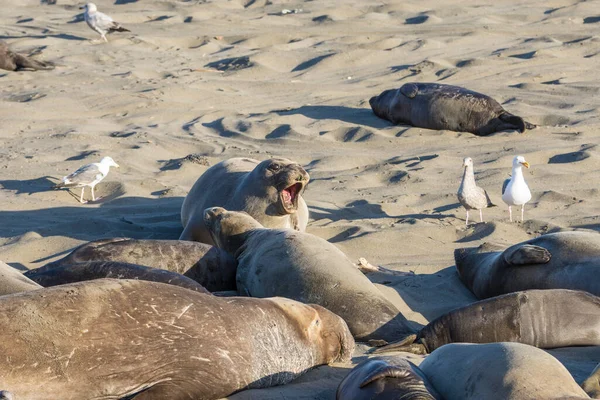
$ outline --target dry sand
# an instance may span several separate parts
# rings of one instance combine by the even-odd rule
[[[76,1],[60,0],[53,6],[25,0],[4,2],[0,19],[0,38],[19,51],[43,50],[37,57],[58,63],[56,70],[47,72],[0,72],[0,202],[0,260],[21,269],[40,267],[83,242],[106,237],[175,239],[181,231],[179,212],[185,193],[208,166],[230,157],[245,156],[264,159],[277,154],[303,163],[312,178],[305,195],[312,216],[307,230],[336,244],[353,259],[364,257],[374,264],[417,273],[412,278],[376,274],[370,276],[408,318],[422,324],[455,307],[475,300],[459,281],[453,267],[453,249],[489,241],[508,245],[557,229],[600,229],[600,117],[600,12],[598,2],[565,0],[519,2],[502,0],[480,2],[416,0],[267,1],[263,0],[167,1],[98,1],[97,6],[133,32],[109,35],[109,44],[91,44],[100,37],[86,26]],[[508,110],[540,126],[524,134],[505,132],[488,137],[391,125],[371,114],[368,98],[411,81],[436,82],[459,85],[494,97]],[[66,192],[48,190],[52,184],[84,163],[96,162],[108,154],[122,166],[96,187],[103,201],[82,206]],[[231,398],[330,398],[346,370],[322,366],[289,386],[241,393]],[[525,209],[525,223],[510,223],[499,193],[515,154],[523,155],[533,166],[525,173],[534,197]],[[487,223],[464,226],[465,214],[456,197],[465,155],[474,159],[476,178],[499,207],[483,211]],[[580,382],[600,358],[600,352],[569,349],[558,351]]]

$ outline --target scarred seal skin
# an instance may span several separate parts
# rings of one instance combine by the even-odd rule
[[[583,290],[600,297],[600,233],[583,231],[570,231],[547,234],[515,245],[501,251],[496,251],[499,247],[488,244],[484,244],[476,248],[463,248],[455,250],[454,256],[458,273],[464,284],[480,299],[497,296],[506,293],[531,289],[560,289]]]
[[[213,244],[212,239],[203,222],[203,213],[206,208],[217,206],[230,210],[246,212],[267,228],[286,228],[304,231],[308,222],[308,209],[302,195],[309,181],[309,174],[298,163],[282,158],[275,158],[263,161],[246,158],[233,158],[221,162],[209,168],[196,182],[184,200],[181,211],[181,218],[184,229],[180,237],[181,240],[190,240]]]
[[[40,268],[29,271],[26,275],[43,273],[51,269],[62,266],[95,261],[110,261],[135,264],[158,269],[162,269],[184,275],[197,282],[209,291],[228,291],[235,290],[235,276],[237,265],[233,257],[221,249],[202,243],[188,241],[170,240],[141,240],[121,238],[112,238],[93,241],[79,246],[64,258],[46,265]]]
[[[217,245],[235,256],[238,262],[237,279],[238,294],[256,297],[282,296],[306,303],[320,304],[342,317],[347,323],[355,339],[363,341],[374,339],[393,341],[415,332],[413,326],[387,298],[352,263],[338,248],[325,240],[311,234],[285,229],[267,229],[247,214],[216,207],[205,210],[205,221]]]
[[[483,94],[455,86],[433,83],[407,83],[398,89],[386,90],[379,95],[371,98],[369,102],[374,114],[395,124],[403,123],[418,127],[436,130],[450,130],[462,132],[469,132],[482,136],[505,130],[517,130],[522,133],[527,129],[532,129],[536,126],[508,112],[495,100]]]
[[[220,298],[161,283],[133,280],[100,279],[0,297],[0,352],[3,356],[0,371],[1,389],[12,393],[16,400],[48,400],[58,395],[64,400],[99,399],[178,400],[217,399],[247,388],[262,388],[287,383],[314,366],[349,360],[355,343],[343,319],[319,306],[306,305],[287,299]]]

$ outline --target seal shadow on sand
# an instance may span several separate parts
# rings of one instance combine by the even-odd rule
[[[320,105],[311,105],[287,110],[272,110],[271,112],[282,116],[300,114],[312,119],[321,120],[325,119],[338,120],[352,124],[368,126],[372,128],[380,129],[392,126],[389,122],[381,119],[374,115],[370,108],[355,108],[342,106]]]

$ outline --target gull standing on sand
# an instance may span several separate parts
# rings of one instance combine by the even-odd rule
[[[119,165],[110,157],[105,157],[98,163],[87,164],[81,167],[74,172],[67,176],[63,177],[61,182],[54,186],[55,189],[64,188],[82,188],[81,196],[79,201],[83,204],[88,202],[83,200],[84,191],[86,186],[91,187],[92,201],[96,201],[94,190],[95,185],[104,179],[107,175],[111,166],[119,168]]]
[[[482,213],[482,209],[488,207],[493,207],[495,206],[491,201],[486,191],[476,185],[474,175],[473,166],[473,162],[470,157],[466,157],[463,161],[464,172],[461,183],[458,190],[457,195],[459,202],[463,205],[466,210],[466,225],[468,225],[469,214],[469,210],[479,210],[480,216],[480,222],[483,222]]]
[[[512,175],[510,179],[505,180],[502,189],[502,200],[508,205],[510,222],[512,222],[512,205],[521,205],[521,220],[523,223],[524,217],[524,205],[529,202],[532,196],[529,188],[523,176],[522,167],[530,168],[530,165],[523,156],[515,156],[512,163]]]
[[[114,21],[111,17],[98,11],[96,5],[93,3],[88,3],[81,9],[85,9],[84,16],[86,22],[90,28],[100,34],[103,40],[107,42],[106,34],[116,31],[119,32],[130,32],[128,29],[124,28],[118,23]]]

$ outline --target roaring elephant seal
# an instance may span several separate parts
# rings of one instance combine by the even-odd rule
[[[469,132],[482,136],[505,130],[517,130],[522,133],[527,129],[533,129],[535,126],[508,112],[495,100],[486,95],[455,86],[433,83],[407,83],[398,89],[387,90],[369,100],[370,105],[375,115],[396,124],[401,123],[423,128],[437,130],[450,130],[462,132]]]
[[[120,279],[135,279],[148,281],[165,283],[182,287],[199,292],[211,294],[211,293],[197,282],[183,275],[173,272],[161,269],[152,268],[134,264],[111,261],[89,261],[85,262],[72,264],[64,264],[45,271],[30,270],[27,274],[28,278],[40,285],[46,287],[105,278]]]
[[[196,182],[184,200],[181,211],[182,224],[184,228],[180,240],[191,240],[213,244],[211,237],[204,224],[203,213],[206,208],[217,206],[230,210],[246,212],[267,228],[287,228],[304,231],[308,222],[308,209],[302,195],[309,180],[309,175],[298,163],[282,158],[274,158],[260,162],[254,159],[242,158],[233,158],[219,163],[209,168]]]
[[[454,256],[459,276],[466,286],[479,298],[487,298],[511,292],[532,289],[567,289],[587,291],[600,297],[600,234],[595,232],[571,231],[547,234],[512,246],[502,252],[490,251],[490,245],[485,244],[477,248],[464,248],[455,250]]]
[[[0,296],[16,293],[39,289],[43,287],[26,277],[23,273],[1,261],[0,262]]]
[[[441,398],[419,368],[409,361],[399,357],[378,357],[365,360],[356,366],[342,381],[337,389],[336,400],[396,400],[400,399],[413,400],[437,400]]]
[[[5,42],[0,41],[0,69],[12,71],[23,70],[47,70],[54,69],[54,65],[48,62],[44,62],[36,60],[10,50]]]
[[[586,292],[561,289],[551,290],[531,290],[511,293],[481,301],[456,309],[437,318],[421,329],[417,336],[417,343],[412,343],[412,338],[377,349],[377,353],[393,350],[405,351],[421,354],[429,353],[446,344],[459,342],[472,343],[517,342],[545,349],[574,346],[600,346],[600,298]]]
[[[399,311],[352,263],[338,248],[325,240],[311,234],[285,229],[267,229],[247,214],[216,207],[205,210],[205,221],[214,241],[221,248],[235,255],[238,265],[236,278],[238,294],[259,298],[277,296],[285,297],[306,303],[318,304],[341,316],[346,322],[355,339],[365,341],[376,339],[392,341],[413,333],[414,329]]]
[[[223,250],[203,243],[177,240],[140,240],[121,238],[114,238],[94,241],[79,246],[63,259],[51,263],[26,274],[44,272],[62,265],[68,265],[93,261],[111,261],[134,264],[171,271],[185,276],[194,280],[211,292],[236,290],[235,277],[237,265],[233,257]]]
[[[565,399],[589,399],[586,393],[575,381],[567,369],[555,358],[546,352],[535,347],[518,343],[469,344],[460,343],[442,346],[427,357],[419,366],[429,381],[446,400],[484,400]]]
[[[174,400],[217,399],[247,388],[259,388],[287,383],[316,365],[348,361],[355,345],[344,320],[322,307],[307,305],[287,299],[220,298],[161,283],[133,280],[102,279],[59,286],[0,298],[0,355],[0,386],[14,395],[15,399],[42,400],[55,398],[59,393],[62,400],[99,399]]]

